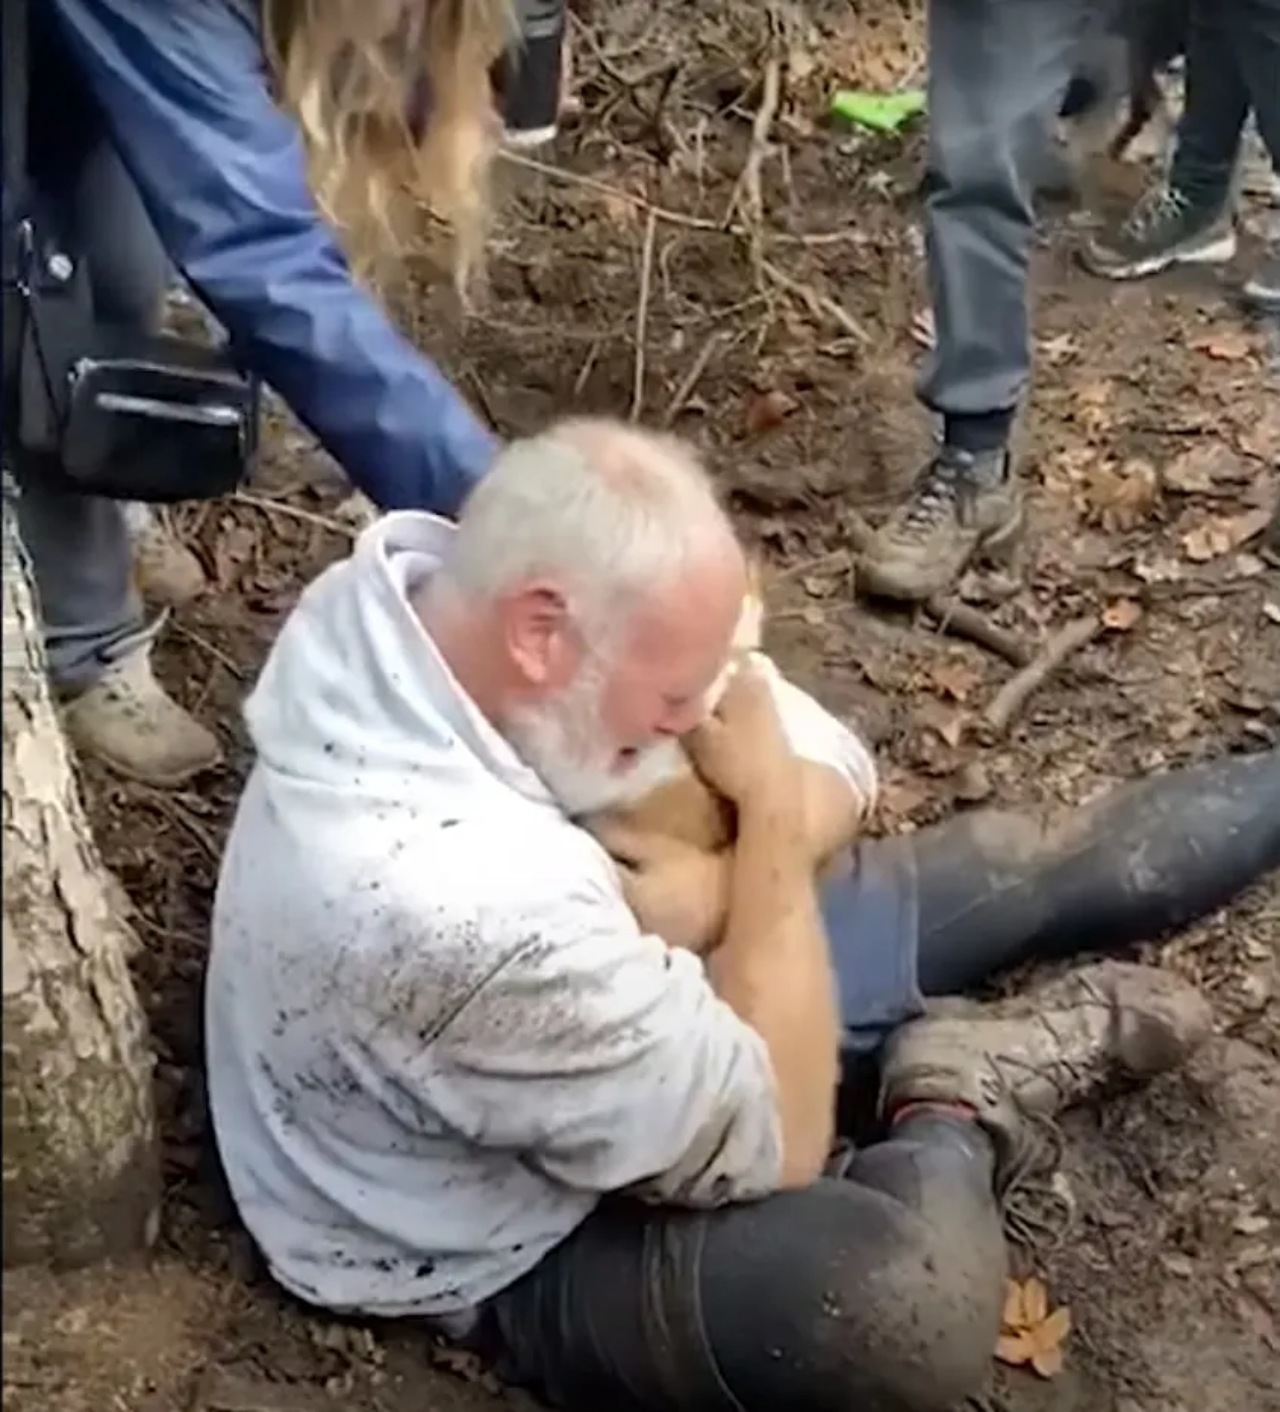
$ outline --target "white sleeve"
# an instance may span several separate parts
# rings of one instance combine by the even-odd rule
[[[775,1079],[763,1039],[714,994],[697,957],[640,932],[626,905],[593,888],[522,910],[483,909],[474,919],[481,949],[510,955],[471,994],[424,1051],[379,1035],[380,1057],[459,1135],[482,1146],[517,1149],[523,1160],[570,1187],[600,1193],[629,1189],[651,1198],[695,1207],[756,1198],[778,1189],[782,1159]]]
[[[875,805],[878,792],[877,770],[871,752],[852,729],[831,715],[812,697],[784,677],[768,657],[758,654],[772,687],[782,724],[792,749],[803,759],[827,766],[843,777],[860,801],[861,816],[865,818]]]

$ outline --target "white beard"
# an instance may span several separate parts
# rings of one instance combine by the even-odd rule
[[[600,727],[604,677],[596,667],[584,667],[574,684],[552,702],[535,709],[515,713],[506,724],[505,733],[519,756],[532,768],[568,815],[577,817],[609,810],[634,802],[665,781],[688,770],[688,762],[679,740],[661,739],[645,749],[622,770],[616,767],[616,752],[601,739]]]

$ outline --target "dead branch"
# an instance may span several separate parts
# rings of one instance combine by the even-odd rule
[[[646,343],[657,220],[656,212],[650,211],[645,227],[635,327],[635,352],[633,378],[633,388],[629,419],[634,423],[639,420],[643,406],[646,359]]]
[[[315,513],[279,500],[260,496],[246,490],[235,490],[231,497],[236,502],[253,507],[269,515],[274,514],[316,527],[351,540],[358,536],[360,528],[344,524],[335,518]]]
[[[645,213],[652,212],[660,222],[683,228],[739,238],[748,237],[750,233],[746,226],[736,223],[726,227],[721,219],[694,216],[662,206],[626,189],[599,179],[542,161],[525,153],[501,148],[498,157],[509,165],[527,170],[563,184],[577,186],[613,200],[622,201]],[[769,232],[769,244],[817,246],[850,242],[856,244],[867,244],[867,235],[853,228],[805,233]]]
[[[671,427],[684,409],[712,358],[728,337],[722,330],[712,332],[704,342],[695,358],[673,394],[661,418],[661,425],[665,430]]]
[[[800,299],[807,307],[812,315],[819,320],[827,319],[831,321],[860,344],[865,346],[872,341],[871,336],[862,324],[839,303],[832,298],[819,292],[811,285],[787,275],[769,260],[762,260],[760,266],[761,272],[786,292]]]
[[[573,395],[575,399],[580,397],[593,370],[604,345],[602,340],[597,339],[590,346],[575,381]]]
[[[751,142],[744,165],[731,195],[722,224],[725,229],[731,225],[736,215],[741,214],[748,231],[757,265],[762,259],[763,226],[765,211],[761,180],[763,163],[769,152],[771,131],[777,114],[781,93],[781,60],[772,56],[766,63],[763,75],[761,100],[753,121]]]
[[[937,627],[940,632],[963,639],[985,648],[1016,667],[1028,666],[1032,658],[1032,651],[1018,635],[993,623],[984,615],[968,605],[936,595],[923,603],[923,612]]]
[[[1070,656],[1094,640],[1102,631],[1103,625],[1097,616],[1091,615],[1068,624],[1050,637],[1034,658],[999,690],[984,714],[984,722],[998,734],[1004,734],[1025,706],[1029,699]]]

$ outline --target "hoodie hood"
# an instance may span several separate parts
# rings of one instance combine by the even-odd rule
[[[470,777],[479,769],[538,803],[551,802],[545,787],[467,698],[409,604],[409,594],[446,559],[455,530],[449,522],[423,512],[403,511],[385,516],[362,533],[348,558],[329,567],[305,590],[283,628],[245,707],[245,718],[261,769],[271,776],[399,803],[438,790],[442,776]]]

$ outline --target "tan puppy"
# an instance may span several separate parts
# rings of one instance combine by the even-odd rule
[[[666,837],[713,855],[727,849],[735,842],[735,816],[733,806],[702,781],[682,749],[672,750],[665,777],[661,779],[639,799],[587,819],[588,828],[621,824],[629,833]],[[717,702],[741,657],[761,647],[764,616],[761,576],[756,564],[749,565],[749,586],[732,645],[733,654],[711,696]]]

